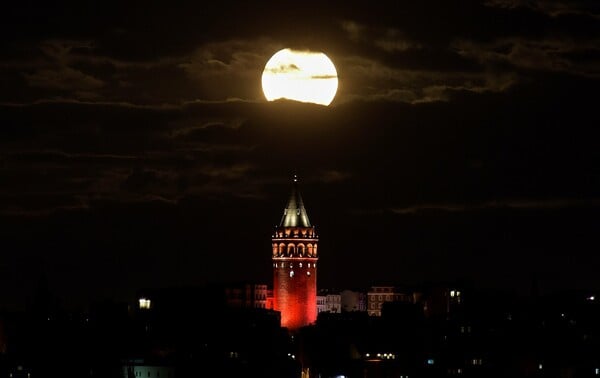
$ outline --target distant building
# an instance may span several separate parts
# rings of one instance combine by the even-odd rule
[[[341,310],[345,312],[362,311],[367,311],[367,295],[363,292],[359,291],[355,291],[346,289],[340,293],[341,301]]]
[[[267,284],[238,283],[240,284],[230,284],[225,287],[225,297],[226,303],[229,307],[238,308],[267,308]]]
[[[291,330],[295,330],[315,322],[317,317],[317,266],[318,254],[317,250],[318,238],[315,228],[310,222],[299,191],[297,177],[294,176],[292,191],[279,224],[275,229],[272,238],[272,260],[274,276],[273,285],[273,298],[274,310],[281,312],[281,325]]]
[[[372,286],[367,295],[367,311],[370,316],[381,316],[381,309],[384,302],[398,302],[415,303],[415,298],[414,293],[411,292],[401,291],[397,288],[393,286]]]
[[[317,295],[317,313],[327,312],[327,298],[325,294],[321,294],[323,295]]]
[[[171,366],[166,366],[146,361],[143,359],[130,359],[125,361],[122,370],[123,378],[175,378],[175,368]]]
[[[464,300],[464,293],[462,289],[456,286],[447,285],[449,286],[437,286],[429,288],[422,299],[424,313],[428,317],[445,317],[461,308]]]
[[[339,293],[331,291],[327,289],[323,289],[318,292],[317,299],[317,312],[320,313],[324,312],[333,313],[341,313],[341,296]]]
[[[326,311],[327,311],[331,313],[341,313],[341,298],[340,294],[327,294],[326,297]]]

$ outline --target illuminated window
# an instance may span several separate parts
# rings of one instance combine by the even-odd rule
[[[151,300],[146,298],[140,298],[139,301],[139,308],[142,309],[150,309],[151,307]]]
[[[294,277],[294,272],[292,269],[290,272],[290,277]]]
[[[299,266],[301,268],[302,268],[302,264],[300,261]]]
[[[309,277],[311,275],[310,271],[308,271],[306,272]]]
[[[311,266],[311,263],[308,263],[308,268],[312,267]]]

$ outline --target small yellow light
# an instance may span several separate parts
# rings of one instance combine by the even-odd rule
[[[150,309],[151,307],[151,300],[146,298],[140,298],[139,301],[139,308],[142,309]]]

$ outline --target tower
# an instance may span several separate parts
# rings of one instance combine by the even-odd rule
[[[274,309],[281,312],[281,325],[295,331],[301,327],[315,322],[317,317],[317,263],[318,257],[317,250],[318,238],[315,227],[311,225],[298,188],[298,178],[294,176],[292,190],[279,225],[275,227],[272,237],[272,254],[274,278],[273,283],[273,297]]]

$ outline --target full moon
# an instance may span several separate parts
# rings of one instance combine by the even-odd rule
[[[328,106],[335,97],[338,86],[338,80],[336,68],[330,59],[324,53],[287,49],[282,49],[274,54],[266,64],[262,76],[262,86],[265,97],[269,101],[280,99],[286,99]]]

